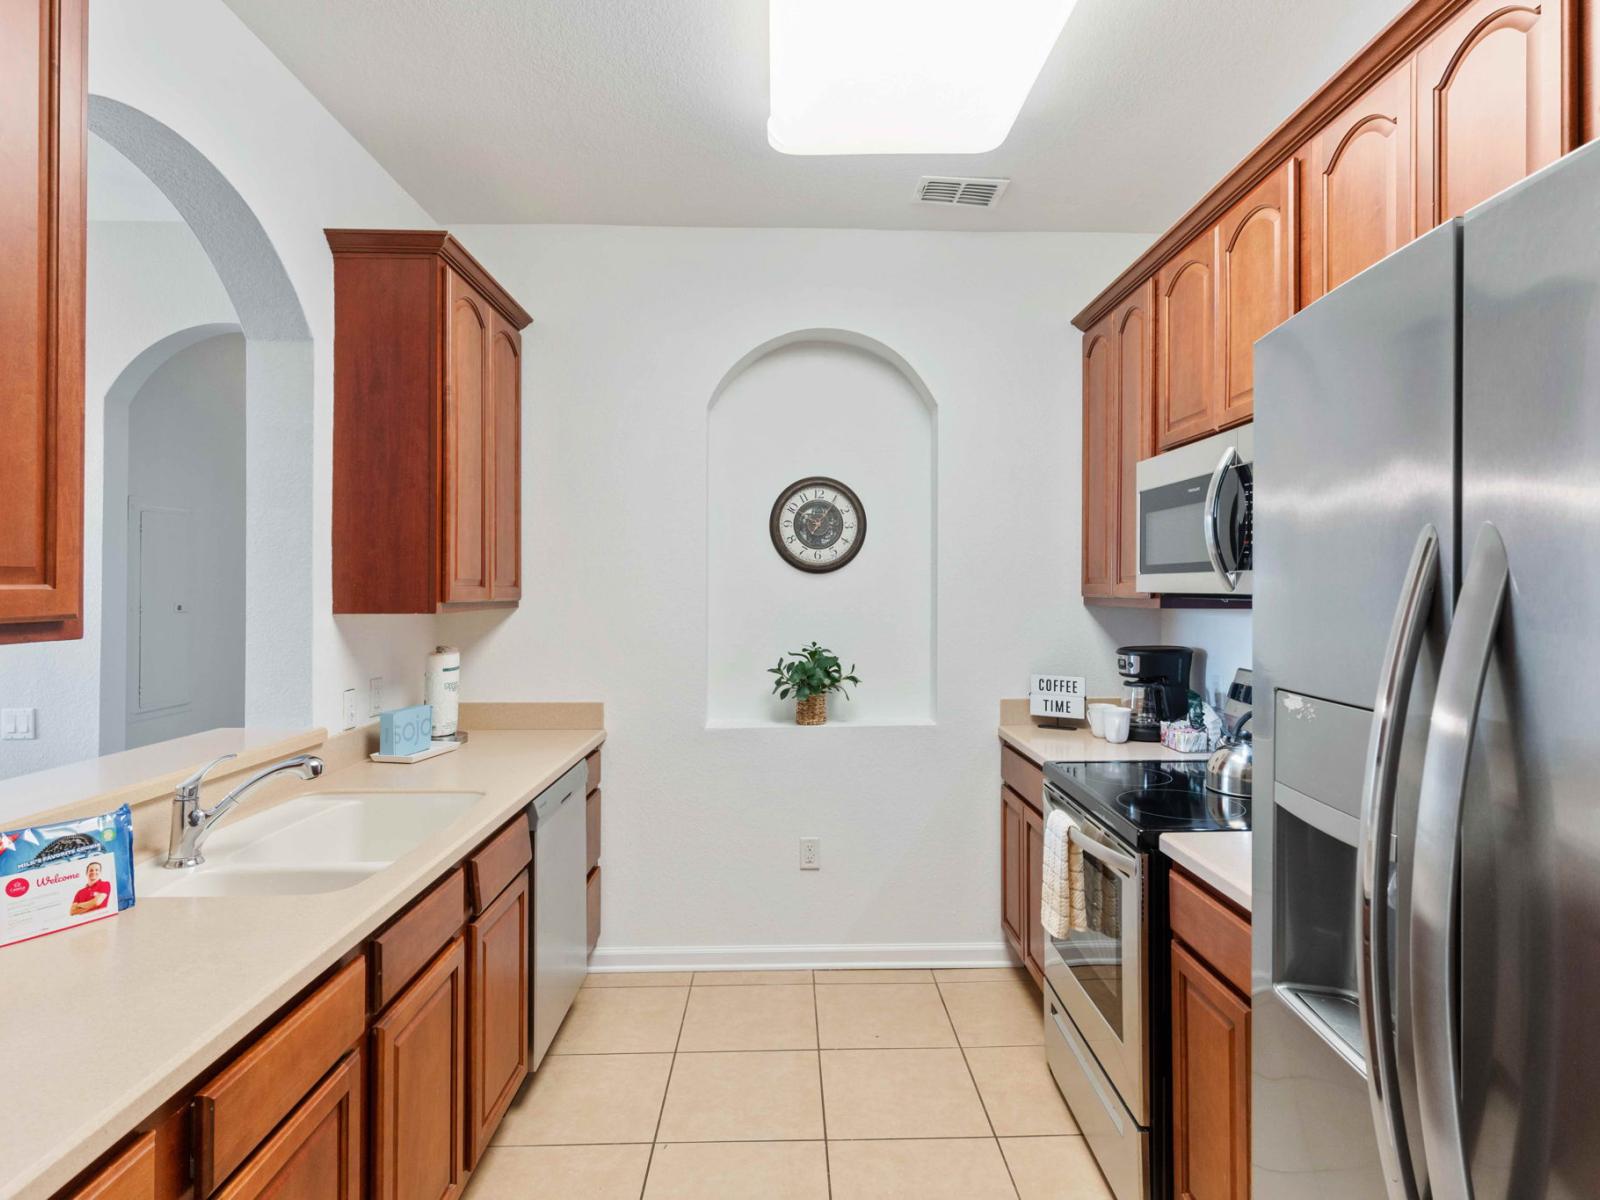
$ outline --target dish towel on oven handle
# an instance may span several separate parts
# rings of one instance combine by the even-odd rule
[[[1046,821],[1043,853],[1040,920],[1048,936],[1063,940],[1076,931],[1085,931],[1088,927],[1081,849],[1071,840],[1070,831],[1077,824],[1064,810],[1051,809]]]

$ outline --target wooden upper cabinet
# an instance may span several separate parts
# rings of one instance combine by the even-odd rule
[[[1118,565],[1116,595],[1130,598],[1139,595],[1136,585],[1138,520],[1136,462],[1153,454],[1151,427],[1155,389],[1154,284],[1146,283],[1112,315],[1117,341],[1117,371],[1119,470],[1117,516]]]
[[[6,248],[0,262],[0,489],[0,643],[70,639],[82,637],[84,348],[86,203],[86,0],[17,0],[0,7],[0,99],[6,118],[0,122],[0,222]]]
[[[1226,215],[1217,230],[1220,253],[1218,323],[1223,381],[1214,426],[1222,428],[1249,420],[1253,413],[1253,349],[1255,341],[1295,312],[1297,279],[1296,164],[1292,159],[1281,165]]]
[[[1215,431],[1221,406],[1222,375],[1216,332],[1218,284],[1218,229],[1213,227],[1199,236],[1158,270],[1155,281],[1157,301],[1156,438],[1158,448],[1164,450]]]
[[[1083,496],[1082,593],[1090,597],[1115,595],[1118,570],[1118,401],[1115,392],[1116,347],[1109,319],[1085,336],[1083,355]]]
[[[1576,138],[1563,138],[1564,122],[1577,123],[1564,110],[1565,51],[1563,2],[1507,3],[1502,0],[1473,0],[1421,47],[1416,56],[1418,234],[1463,212],[1556,159]]]
[[[520,462],[521,331],[532,319],[459,243],[442,231],[327,230],[335,264],[335,398],[333,508],[333,592],[335,613],[435,612],[452,607],[515,604],[520,596]]]
[[[1308,304],[1412,240],[1414,224],[1414,186],[1413,155],[1415,124],[1413,87],[1414,65],[1408,60],[1359,96],[1312,139],[1306,152],[1305,223],[1305,253],[1302,265],[1303,295]]]

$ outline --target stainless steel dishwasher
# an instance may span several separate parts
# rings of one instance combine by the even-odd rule
[[[532,1068],[539,1066],[587,973],[586,834],[585,803],[588,768],[582,760],[535,799],[528,813],[533,844],[533,917],[530,930],[532,971],[530,1006]]]

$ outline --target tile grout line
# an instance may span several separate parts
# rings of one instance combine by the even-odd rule
[[[680,1016],[680,1022],[674,1043],[667,1081],[664,1090],[655,1128],[653,1132],[646,1164],[646,1170],[641,1181],[640,1200],[644,1200],[653,1163],[654,1154],[658,1141],[660,1128],[664,1115],[665,1108],[670,1092],[671,1080],[675,1072],[676,1060],[683,1030],[686,1023],[687,1011],[692,995],[692,989],[686,987],[684,1006]]]
[[[816,972],[812,971],[813,1012],[814,1022],[817,1038],[817,1060],[819,1091],[819,1102],[821,1109],[823,1144],[825,1160],[825,1178],[828,1200],[832,1200],[831,1160],[826,1113],[826,1099],[821,1060],[820,1009],[817,1002],[817,990]]]
[[[935,987],[947,1019],[955,1036],[964,1066],[968,1070],[969,1079],[979,1100],[994,1143],[1014,1192],[1020,1198],[1020,1193],[1010,1164],[1004,1153],[1004,1149],[1000,1142],[981,1089],[978,1085],[967,1056],[967,1048],[949,1012],[940,982],[935,976]]]

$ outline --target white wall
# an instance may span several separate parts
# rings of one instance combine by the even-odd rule
[[[341,689],[356,686],[364,697],[368,677],[385,676],[390,704],[420,697],[421,660],[433,642],[432,618],[332,618],[331,611],[332,262],[322,231],[329,226],[432,227],[432,219],[219,0],[146,0],[138,4],[94,5],[90,25],[90,91],[147,113],[192,145],[228,180],[263,227],[293,287],[310,330],[313,363],[299,446],[251,483],[253,503],[275,506],[286,488],[312,493],[308,529],[311,695],[280,699],[311,721],[338,728]],[[86,482],[85,636],[76,642],[0,648],[0,704],[38,705],[39,741],[0,744],[0,775],[10,775],[96,754],[98,747],[98,672],[101,620],[99,567],[102,506],[99,472],[90,470]],[[248,598],[267,615],[282,608],[287,635],[303,643],[307,600],[289,585],[267,583]],[[275,371],[294,373],[290,344],[250,343],[248,371],[269,384]],[[87,393],[86,458],[101,462],[101,402],[108,379]],[[88,333],[91,362],[100,335],[92,318]],[[73,680],[70,697],[56,688],[61,679]]]
[[[213,336],[177,352],[152,374],[132,399],[129,416],[128,531],[126,674],[126,747],[139,746],[217,727],[243,725],[245,712],[245,348],[240,333]],[[140,567],[136,529],[130,525],[147,506],[188,513],[187,588],[184,599],[187,646],[151,646],[146,649],[187,660],[185,701],[181,706],[142,710],[139,699],[141,627],[137,611]]]
[[[1203,693],[1208,701],[1219,708],[1237,668],[1250,668],[1252,661],[1252,620],[1250,611],[1168,609],[1161,612],[1160,643],[1192,646],[1197,650],[1192,683],[1194,689]]]
[[[1155,636],[1151,613],[1088,609],[1080,603],[1080,340],[1069,319],[1147,240],[1097,235],[955,235],[845,231],[470,227],[456,232],[536,317],[525,338],[523,603],[513,614],[459,614],[440,619],[443,636],[464,646],[464,695],[470,699],[600,699],[606,701],[605,928],[599,963],[1000,960],[996,717],[999,698],[1024,694],[1030,670],[1081,669],[1095,690],[1115,689],[1114,646]],[[707,523],[695,516],[680,538],[661,539],[658,523],[675,496],[704,497],[708,479],[707,403],[730,367],[769,339],[805,329],[852,330],[903,356],[937,402],[937,725],[707,728],[700,696],[707,669]],[[797,871],[797,838],[822,837],[822,870]],[[743,534],[771,556],[763,520]],[[871,689],[872,648],[857,654]]]
[[[707,714],[713,723],[793,722],[795,702],[773,696],[769,668],[784,654],[816,640],[857,665],[871,684],[829,697],[829,719],[875,724],[926,723],[934,714],[934,548],[936,537],[933,397],[924,397],[899,366],[870,349],[821,333],[768,350],[736,371],[719,390],[709,414],[707,513],[709,566]],[[837,479],[856,492],[866,517],[863,547],[851,564],[834,572],[806,574],[776,555],[768,533],[772,504],[792,483],[815,474]],[[696,515],[695,495],[673,493],[656,524],[661,537],[678,539]]]

